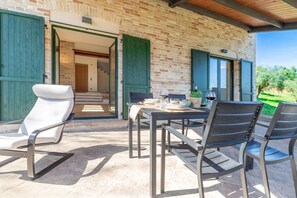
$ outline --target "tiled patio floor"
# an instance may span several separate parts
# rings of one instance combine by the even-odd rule
[[[77,121],[66,128],[62,141],[59,145],[47,146],[39,149],[46,149],[63,152],[66,151],[73,152],[75,155],[42,177],[31,182],[26,175],[26,163],[25,159],[20,159],[10,164],[0,167],[0,198],[20,197],[24,198],[39,197],[116,197],[149,197],[149,135],[148,130],[144,130],[142,137],[143,156],[140,160],[136,157],[129,160],[127,147],[128,143],[128,135],[125,121],[110,121],[102,120],[92,121]],[[197,197],[198,195],[196,176],[186,168],[178,158],[168,153],[166,164],[166,193],[160,195],[159,182],[159,173],[157,179],[158,183],[157,188],[158,197]],[[289,163],[286,162],[281,164],[269,166],[268,171],[270,178],[270,184],[273,197],[295,197],[293,183]],[[239,173],[234,173],[216,180],[212,180],[204,182],[205,185],[206,197],[241,197],[242,195]],[[265,197],[261,177],[259,166],[255,165],[254,170],[247,173],[248,182],[250,197]],[[236,157],[236,151],[225,148],[223,152]],[[42,157],[39,164],[44,164],[48,159]],[[286,150],[286,142],[279,146]],[[158,156],[157,164],[160,169],[160,156]],[[190,136],[194,137],[195,133],[191,132]],[[160,146],[158,146],[158,153],[160,153]],[[263,131],[262,127],[257,129]],[[6,159],[2,156],[0,159]]]

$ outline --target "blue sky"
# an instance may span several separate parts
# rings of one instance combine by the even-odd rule
[[[261,33],[257,33],[256,38],[257,36],[256,57],[256,64],[258,65],[273,66],[277,65],[278,66],[286,66],[288,67],[293,66],[297,67],[297,29],[292,31],[285,31],[273,32]]]

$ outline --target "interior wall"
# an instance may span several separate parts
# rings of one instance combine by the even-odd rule
[[[98,92],[104,93],[108,93],[109,91],[109,75],[103,71],[102,72],[99,68],[97,71],[98,85]]]
[[[97,85],[97,59],[95,58],[84,56],[75,55],[75,63],[86,64],[88,65],[88,91],[92,92],[93,91],[97,92],[96,91],[98,90]]]
[[[65,85],[71,85],[74,90],[75,88],[75,61],[73,47],[74,49],[74,43],[70,42],[62,41],[60,43],[60,84]]]

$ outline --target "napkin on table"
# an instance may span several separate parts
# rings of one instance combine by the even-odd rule
[[[137,117],[138,114],[141,109],[141,107],[137,105],[132,105],[130,109],[129,117],[133,120],[133,123]]]

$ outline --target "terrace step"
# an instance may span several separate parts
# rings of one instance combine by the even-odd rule
[[[106,94],[104,94],[97,92],[76,92],[75,97],[75,104],[108,104],[109,102],[109,101]]]

